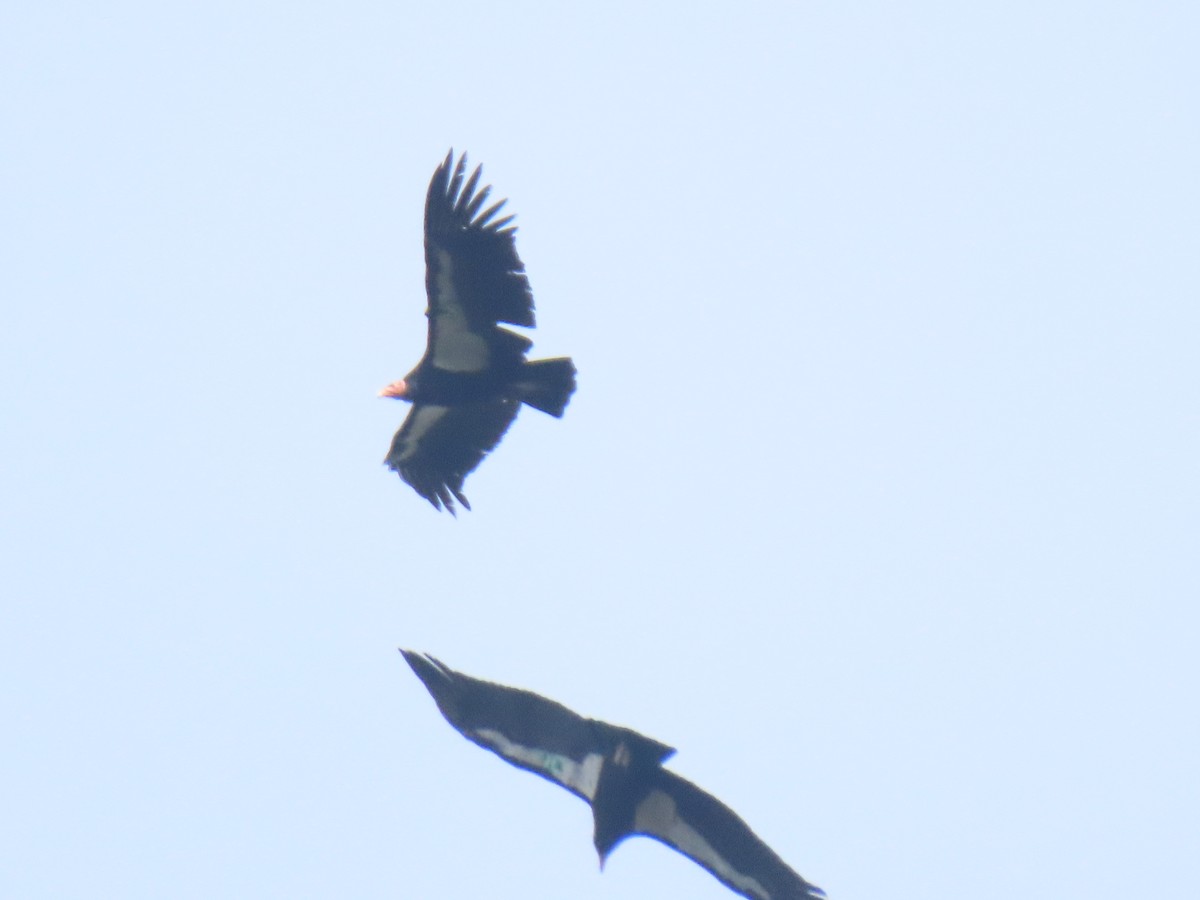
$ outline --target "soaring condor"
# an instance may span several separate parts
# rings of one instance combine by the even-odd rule
[[[465,182],[466,154],[454,164],[452,149],[431,179],[425,207],[425,240],[428,335],[426,352],[412,373],[382,389],[379,396],[405,399],[413,404],[384,461],[434,507],[455,513],[454,499],[471,509],[462,491],[464,479],[499,442],[524,403],[560,418],[575,387],[575,368],[570,358],[527,361],[531,340],[499,325],[505,323],[532,328],[535,324],[533,299],[523,265],[515,250],[513,216],[495,217],[507,201],[502,200],[481,211],[492,188],[477,189],[482,169],[478,166]]]
[[[694,860],[739,895],[754,900],[812,900],[826,895],[791,869],[733,811],[696,786],[662,767],[674,749],[626,728],[583,717],[556,702],[534,693],[476,679],[455,671],[430,656],[401,649],[401,653],[428,689],[445,718],[465,737],[510,762],[558,784],[590,803],[594,818],[594,843],[602,866],[613,849],[626,837],[639,834],[655,838]]]

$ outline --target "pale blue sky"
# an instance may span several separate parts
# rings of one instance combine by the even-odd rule
[[[415,898],[719,900],[733,895],[698,867],[648,840],[626,843],[598,875],[583,803],[467,743],[446,724],[394,648],[429,650],[465,673],[535,690],[680,748],[671,767],[727,801],[798,871],[838,900],[1065,898],[1122,895],[1191,900],[1200,881],[1200,351],[1200,14],[1193,3],[792,3],[784,4],[26,3],[0,9],[0,416],[6,436],[0,473],[0,894],[23,898]],[[528,411],[466,485],[476,512],[440,517],[380,463],[405,408],[374,396],[418,359],[425,341],[421,213],[428,177],[450,147],[467,150],[513,209],[539,312],[535,354],[575,356],[580,387],[562,422]]]

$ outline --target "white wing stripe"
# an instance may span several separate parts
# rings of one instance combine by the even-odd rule
[[[429,315],[434,320],[435,334],[430,343],[432,362],[438,368],[457,373],[481,372],[488,367],[490,349],[485,338],[472,331],[455,288],[454,265],[451,254],[439,249],[434,251],[439,262],[434,278],[434,291],[437,301],[430,304]]]
[[[662,790],[653,790],[638,807],[635,814],[634,830],[639,833],[664,838],[683,853],[710,869],[721,879],[746,895],[771,900],[770,894],[756,879],[734,869],[725,858],[716,851],[703,836],[678,817],[674,800]]]
[[[590,800],[594,797],[603,759],[600,754],[589,753],[581,763],[562,755],[515,743],[499,732],[492,729],[478,729],[474,734],[500,755],[546,774],[556,781],[574,790]]]

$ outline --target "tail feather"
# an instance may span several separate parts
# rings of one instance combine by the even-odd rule
[[[521,378],[515,383],[520,392],[520,398],[523,402],[552,416],[561,417],[576,386],[575,378],[576,369],[571,359],[566,357],[525,362]]]

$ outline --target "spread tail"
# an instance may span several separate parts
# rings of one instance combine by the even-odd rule
[[[576,386],[575,379],[576,370],[571,358],[563,358],[528,361],[524,365],[521,378],[517,382],[521,401],[554,417],[561,417]]]

